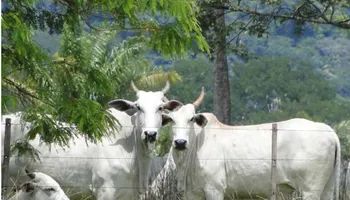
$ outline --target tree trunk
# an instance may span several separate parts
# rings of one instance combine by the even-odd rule
[[[214,113],[220,121],[226,124],[230,124],[230,115],[231,111],[230,107],[230,92],[229,79],[228,66],[226,54],[226,38],[225,21],[224,10],[219,8],[216,12],[217,20],[215,26],[216,47],[214,52],[215,56],[214,77]]]

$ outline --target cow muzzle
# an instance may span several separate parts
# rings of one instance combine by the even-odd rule
[[[175,147],[175,149],[179,150],[183,150],[187,148],[186,147],[187,141],[183,139],[178,139],[174,141]]]
[[[145,137],[146,142],[148,142],[152,143],[156,141],[157,133],[156,131],[144,131]]]

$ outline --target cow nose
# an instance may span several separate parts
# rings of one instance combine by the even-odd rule
[[[144,133],[146,136],[146,140],[150,142],[150,143],[155,142],[157,133],[156,131],[144,131]]]
[[[179,150],[183,150],[187,147],[186,146],[187,141],[183,139],[178,139],[174,141],[175,145],[175,148]]]

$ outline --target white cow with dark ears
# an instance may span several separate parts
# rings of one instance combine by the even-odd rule
[[[41,172],[34,172],[30,173],[26,171],[27,175],[30,179],[30,180],[20,186],[19,191],[18,191],[8,200],[69,200],[69,199],[61,188],[59,184],[51,177],[48,175]]]
[[[176,163],[175,162],[173,153],[177,153],[174,150],[174,145],[172,145],[168,155],[168,157],[163,168],[152,182],[151,186],[147,192],[143,194],[142,199],[146,199],[149,197],[156,197],[162,199],[169,197],[169,195],[176,195],[174,196],[180,195],[182,190],[183,190],[182,186],[180,187],[182,183],[180,179],[183,179],[184,175],[179,175],[186,171],[186,167],[179,167],[181,161],[185,166],[188,161],[186,160],[179,161],[178,159]],[[170,116],[172,116],[172,113],[177,113],[179,109],[183,109],[184,106],[181,102],[173,106],[172,112],[163,114],[163,126],[174,121]],[[171,190],[172,194],[164,193],[162,186],[163,187],[168,187],[173,185],[174,183],[168,181],[174,181],[174,177],[168,177],[175,175],[179,186],[177,191],[172,191]],[[201,92],[197,98],[191,105],[197,107],[201,104],[204,98],[205,93],[203,86]],[[176,142],[180,145],[184,146],[187,143],[181,138]],[[188,120],[187,119],[182,123],[187,124]],[[182,137],[187,137],[187,134],[182,134]],[[178,128],[181,129],[181,125],[179,125]],[[184,128],[182,131],[186,131]],[[180,192],[176,194],[176,192]],[[179,118],[180,120],[180,115]],[[180,134],[181,130],[179,133]],[[172,136],[175,137],[177,136]]]
[[[123,155],[123,159],[108,159],[102,160],[97,166],[95,179],[99,182],[98,179],[108,179],[108,177],[113,176],[113,182],[102,184],[99,195],[103,197],[99,199],[124,199],[139,198],[139,194],[144,193],[148,186],[150,172],[150,168],[152,156],[152,152],[155,147],[155,142],[159,136],[158,130],[162,125],[162,115],[164,111],[168,112],[179,106],[181,103],[174,100],[168,101],[164,95],[169,89],[169,81],[162,91],[152,92],[139,90],[132,82],[132,86],[137,96],[137,100],[133,102],[122,99],[113,100],[108,104],[115,109],[110,110],[115,116],[121,111],[131,115],[130,120],[132,129],[127,137],[117,140],[116,144],[122,147],[117,154],[115,147],[105,147],[105,151],[100,151],[103,153],[100,157],[107,157],[111,155]],[[112,188],[108,191],[115,190],[115,193],[112,192],[106,193],[106,188]]]
[[[139,90],[132,82],[132,86],[137,95],[137,100],[133,102],[122,99],[114,100],[108,103],[112,107],[108,111],[119,121],[118,130],[111,129],[112,133],[102,139],[101,143],[95,144],[87,142],[84,138],[80,137],[70,141],[69,148],[65,149],[54,145],[50,147],[41,143],[39,137],[30,143],[41,152],[41,163],[34,163],[26,158],[11,158],[10,167],[13,175],[17,175],[18,171],[27,166],[50,175],[61,182],[65,186],[88,192],[91,189],[98,200],[131,199],[138,199],[140,193],[142,193],[147,189],[150,171],[150,167],[154,145],[159,135],[158,131],[162,124],[162,115],[165,110],[171,110],[181,103],[177,101],[168,101],[164,95],[170,88],[168,81],[166,85],[161,91],[156,92]],[[21,129],[19,125],[14,124],[12,134],[25,134],[28,129]],[[16,115],[9,115],[8,117],[14,117],[13,121],[20,121]],[[3,116],[3,121],[7,116]]]
[[[269,198],[271,191],[271,145],[272,123],[246,126],[231,126],[223,124],[211,113],[202,113],[196,114],[195,110],[198,105],[194,103],[185,105],[174,111],[164,116],[172,125],[172,146],[166,166],[171,169],[175,169],[178,185],[178,189],[184,191],[185,199],[222,200],[226,197],[241,199],[248,199]],[[283,194],[285,198],[296,190],[301,191],[304,200],[326,200],[339,199],[340,147],[339,139],[333,129],[325,124],[302,119],[291,119],[291,120],[276,122],[278,128],[277,151],[277,174],[276,181],[279,188],[279,194]]]

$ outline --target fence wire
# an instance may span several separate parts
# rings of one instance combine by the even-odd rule
[[[40,159],[63,159],[72,160],[76,159],[87,160],[96,160],[97,163],[99,159],[100,160],[135,160],[135,157],[95,157],[89,156],[85,157],[79,156],[40,156]],[[108,186],[80,185],[60,185],[64,190],[71,189],[73,190],[97,188],[102,189],[130,190],[138,191],[146,188],[138,187],[116,186]],[[260,128],[254,129],[253,127],[245,128],[240,126],[224,127],[207,127],[203,129],[208,130],[216,130],[217,133],[221,133],[217,130],[223,130],[226,134],[228,130],[233,133],[236,131],[265,132],[261,134],[272,133],[273,129],[271,128]],[[199,161],[262,161],[266,161],[270,162],[272,158],[226,158],[222,159],[218,158],[198,158]],[[307,130],[299,129],[295,129],[277,128],[278,133],[281,131],[289,133],[293,133],[293,135],[298,133],[303,134],[322,133],[326,132],[333,133],[335,132],[332,130],[328,130],[322,129],[318,130],[314,129]],[[327,162],[332,160],[330,159],[306,158],[295,158],[279,157],[275,160],[282,163],[288,161],[295,161],[322,162]],[[193,129],[188,127],[174,127],[174,129]],[[14,186],[8,185],[2,185],[3,188],[14,188]],[[202,191],[202,188],[193,188],[189,190],[196,191]],[[49,167],[53,165],[47,165],[43,163],[38,164],[43,167]],[[26,126],[21,123],[11,123],[11,125],[15,125]],[[13,158],[18,159],[23,158],[23,156],[10,156]],[[116,134],[117,139],[127,136],[121,135]],[[136,126],[121,126],[124,128],[133,128]],[[272,126],[272,122],[271,124],[264,124],[264,126]],[[53,186],[47,185],[42,185],[47,187],[51,187]],[[310,190],[313,191],[322,191],[320,190]],[[253,190],[247,189],[248,192]],[[77,128],[72,126],[71,128]],[[6,123],[2,123],[3,125]],[[346,129],[350,130],[350,128]]]
[[[238,126],[233,125],[231,126],[230,124],[230,127],[205,127],[202,129],[209,130],[222,130],[241,131],[272,131],[272,128],[259,128],[255,129],[249,128],[241,128],[241,126],[246,126],[244,125],[236,125]],[[296,132],[297,131],[312,132],[336,132],[332,130],[318,129],[293,129],[277,128],[278,131]],[[132,129],[138,126],[117,126],[120,128],[128,128]],[[61,127],[58,128],[67,128],[76,129],[76,126],[63,126]],[[179,127],[177,126],[172,128],[181,129],[192,129],[194,128],[184,127]],[[27,125],[19,124],[15,124],[11,123],[11,125],[19,125],[24,127],[27,128],[31,128],[29,127],[25,127]],[[147,127],[145,128],[154,129],[161,129],[158,127]],[[270,124],[264,124],[264,126],[271,125],[272,127],[272,123]],[[350,127],[345,127],[346,130],[350,130]],[[248,126],[255,126],[253,125],[245,125]],[[2,123],[2,125],[5,125],[5,123]],[[277,122],[276,122],[277,124],[279,123]]]
[[[40,156],[40,158],[45,159],[68,159],[97,160],[134,160],[137,158],[131,157],[89,157],[69,156]],[[271,158],[227,158],[223,159],[215,158],[198,158],[199,161],[271,161]],[[327,159],[307,158],[278,158],[275,160],[280,161],[309,161],[322,162],[331,161],[331,159]],[[24,158],[24,156],[11,156],[11,158],[18,158],[16,159]],[[43,166],[45,165],[40,165]]]

